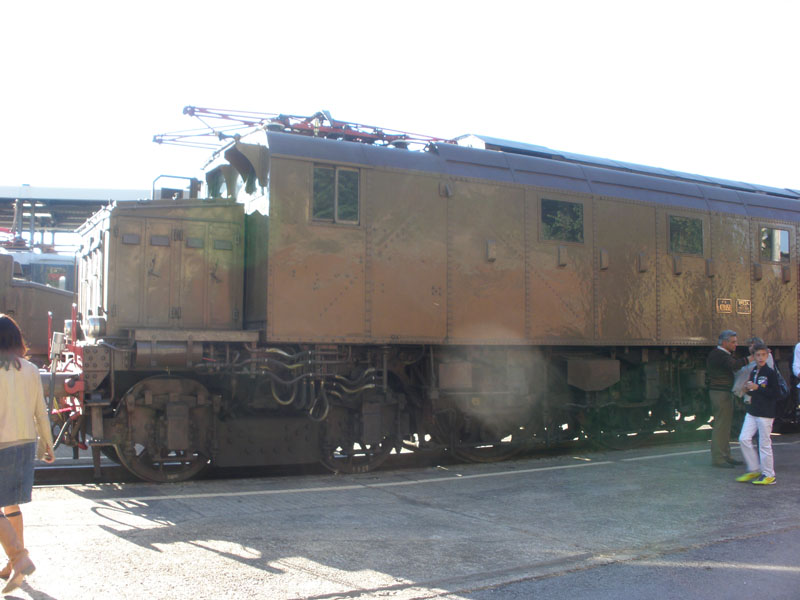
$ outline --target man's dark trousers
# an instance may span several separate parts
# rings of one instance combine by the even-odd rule
[[[730,438],[733,410],[733,394],[728,391],[711,389],[709,392],[714,419],[713,424],[711,449],[712,457],[712,464],[719,465],[726,463],[731,459],[730,442]]]

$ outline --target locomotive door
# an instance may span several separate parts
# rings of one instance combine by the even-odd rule
[[[198,328],[206,326],[206,311],[208,304],[208,275],[206,271],[206,255],[208,244],[206,223],[193,222],[184,224],[182,233],[181,258],[180,295],[181,324],[188,328]]]
[[[475,183],[459,183],[457,194],[448,199],[448,338],[453,342],[513,343],[525,341],[525,261],[524,194],[521,190]]]
[[[717,338],[711,329],[712,319],[712,289],[711,282],[713,271],[707,259],[711,257],[708,213],[703,211],[659,209],[657,213],[658,275],[659,336],[662,343],[696,343]]]
[[[183,224],[180,248],[180,303],[179,307],[180,325],[184,328],[208,328],[215,329],[238,328],[241,312],[236,291],[242,289],[241,264],[241,237],[237,225],[225,223],[192,222]]]
[[[409,339],[441,342],[447,336],[447,249],[446,245],[447,215],[447,201],[439,196],[439,178],[386,172],[369,174],[370,188],[378,193],[372,193],[368,206],[367,252],[369,263],[367,292],[369,301],[367,307],[372,336],[376,338],[390,338],[400,341]]]
[[[653,343],[657,338],[656,308],[657,304],[655,256],[656,209],[651,205],[626,203],[601,198],[594,203],[596,230],[596,338],[605,343]]]
[[[531,339],[561,343],[585,343],[593,339],[593,257],[592,204],[590,196],[549,192],[539,194],[529,191],[527,199],[527,234],[529,239],[528,270],[529,335]]]
[[[175,224],[170,221],[147,219],[145,229],[144,251],[145,256],[144,275],[143,321],[145,326],[152,327],[162,327],[169,326],[172,320],[180,317],[176,311],[177,299],[174,293],[175,270],[178,265],[172,245],[172,234]]]
[[[208,271],[206,278],[208,285],[208,327],[215,329],[240,327],[241,315],[242,310],[238,299],[243,286],[243,250],[239,226],[223,223],[211,223],[209,227]]]
[[[752,311],[753,333],[765,340],[768,345],[794,345],[797,341],[797,312],[798,306],[797,261],[795,245],[795,228],[788,224],[754,219],[751,223],[751,237],[754,241],[752,252],[753,259],[752,276]]]

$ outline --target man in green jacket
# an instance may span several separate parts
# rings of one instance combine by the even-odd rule
[[[718,340],[718,346],[709,353],[707,360],[707,374],[710,398],[714,417],[711,448],[712,458],[712,466],[720,468],[733,468],[744,463],[731,457],[730,446],[730,436],[733,411],[733,395],[731,391],[736,371],[750,362],[750,357],[737,358],[733,356],[737,346],[737,332],[730,330],[725,330],[720,333]]]

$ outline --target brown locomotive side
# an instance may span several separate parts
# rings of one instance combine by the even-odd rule
[[[320,164],[306,160],[272,157],[269,254],[270,258],[267,338],[276,341],[359,343],[407,343],[520,345],[713,345],[720,329],[735,328],[743,339],[757,333],[777,345],[793,344],[798,334],[796,224],[787,220],[752,218],[684,207],[513,184],[359,166],[360,212],[358,223],[318,221],[312,215],[314,169]],[[579,206],[582,213],[580,237],[553,240],[543,229],[543,203]],[[787,231],[792,250],[783,262],[762,263],[757,254],[762,229]],[[670,230],[687,222],[699,228],[696,247],[670,247]],[[732,313],[719,312],[715,299],[729,299],[735,305]]]
[[[135,474],[158,482],[190,478],[211,461],[219,465],[294,464],[318,459],[333,470],[356,472],[378,467],[392,449],[444,448],[467,460],[498,460],[528,448],[543,447],[588,435],[611,445],[629,444],[656,430],[697,429],[710,417],[704,379],[705,356],[720,330],[733,327],[742,339],[756,334],[768,340],[783,371],[798,333],[797,242],[797,193],[586,162],[435,144],[425,153],[268,131],[261,146],[236,140],[224,153],[228,162],[209,172],[210,187],[224,199],[160,201],[107,208],[85,225],[80,300],[88,341],[81,346],[92,446],[105,448]]]

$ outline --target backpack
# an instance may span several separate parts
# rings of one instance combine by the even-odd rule
[[[782,402],[786,401],[790,394],[790,389],[787,383],[779,370],[776,364],[775,370],[777,377],[778,384],[779,390],[779,401]]]

